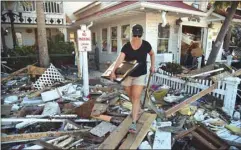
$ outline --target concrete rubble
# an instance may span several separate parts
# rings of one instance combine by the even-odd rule
[[[144,107],[144,113],[140,115],[137,124],[138,131],[136,135],[128,133],[128,127],[132,120],[130,116],[132,108],[132,103],[122,87],[120,85],[101,78],[101,72],[90,73],[90,94],[87,98],[83,96],[82,82],[77,76],[76,69],[69,67],[55,68],[52,64],[50,68],[25,67],[25,71],[29,68],[35,68],[35,73],[29,71],[25,73],[22,68],[20,75],[17,70],[14,75],[9,74],[5,74],[2,83],[1,96],[1,145],[3,149],[106,149],[110,148],[117,149],[203,149],[241,149],[241,100],[237,98],[234,108],[232,117],[223,110],[224,102],[211,94],[204,93],[202,96],[194,99],[195,93],[187,93],[183,87],[176,89],[166,82],[160,84],[157,82],[153,82],[148,90]],[[241,75],[237,73],[240,70],[230,70],[222,66],[218,66],[223,70],[216,71],[218,67],[209,67],[208,69],[187,71],[186,69],[176,74],[169,69],[173,82],[177,79],[183,79],[194,84],[200,79],[210,79],[216,82],[223,81],[223,74],[231,76],[236,72],[238,77]],[[46,71],[56,71],[59,79],[53,81],[49,75],[50,84],[39,85],[38,88],[32,85],[41,84],[40,77],[46,77]],[[163,66],[156,74],[168,74]],[[143,102],[145,96],[145,92],[143,92],[141,101]],[[202,94],[201,90],[196,94]]]

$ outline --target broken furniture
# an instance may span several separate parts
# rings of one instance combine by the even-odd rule
[[[188,130],[184,131],[180,133],[175,136],[174,137],[175,141],[181,138],[183,138],[189,136],[190,136],[191,140],[191,145],[196,148],[199,149],[228,149],[229,146],[228,145],[225,141],[220,138],[215,134],[210,131],[206,128],[198,125]]]

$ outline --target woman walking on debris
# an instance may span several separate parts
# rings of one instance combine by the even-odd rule
[[[125,61],[129,61],[138,60],[136,61],[140,64],[122,83],[122,84],[130,99],[132,103],[132,117],[133,121],[130,127],[129,128],[129,132],[136,133],[136,122],[138,118],[138,114],[139,116],[142,111],[140,107],[140,102],[141,94],[145,85],[145,79],[147,72],[147,63],[146,65],[147,54],[149,54],[151,59],[151,63],[150,72],[154,72],[155,68],[154,66],[155,58],[154,53],[151,46],[149,42],[146,41],[141,39],[141,38],[143,34],[143,29],[141,25],[137,24],[132,27],[132,38],[131,42],[127,42],[122,48],[121,52],[116,61],[116,63],[113,70],[111,74],[111,80],[113,81],[116,77],[115,72],[118,67],[125,59]]]

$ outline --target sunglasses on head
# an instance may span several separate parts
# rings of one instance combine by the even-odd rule
[[[133,35],[133,37],[139,37],[139,38],[143,35]]]

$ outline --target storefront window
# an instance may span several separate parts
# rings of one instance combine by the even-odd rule
[[[122,45],[123,45],[130,41],[130,25],[124,25],[121,27],[121,31]]]
[[[168,51],[168,47],[169,37],[170,31],[170,27],[171,26],[167,25],[164,27],[160,26],[163,24],[159,24],[158,27],[158,37],[157,48],[157,52],[158,54],[163,53],[169,52]]]
[[[20,32],[16,32],[17,45],[20,46],[24,45],[23,44],[22,35]]]
[[[117,27],[111,27],[111,52],[117,52]]]
[[[105,29],[102,29],[102,51],[107,51],[107,28],[103,28]]]

